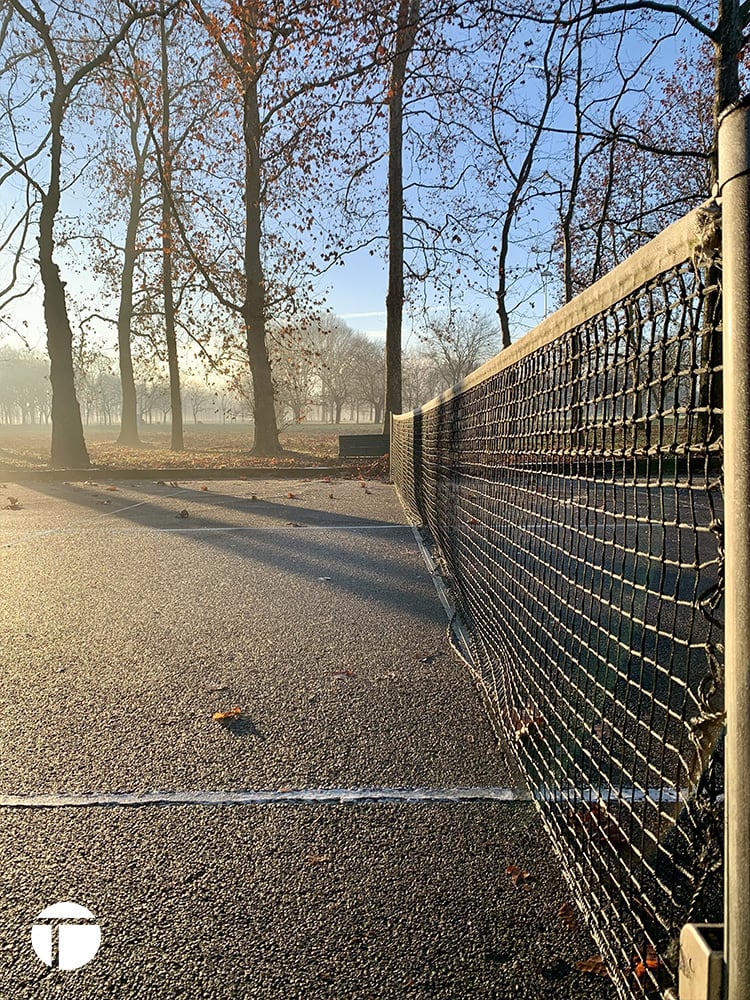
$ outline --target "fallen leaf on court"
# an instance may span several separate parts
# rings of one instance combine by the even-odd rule
[[[212,717],[213,721],[222,722],[231,720],[240,716],[242,712],[242,708],[238,706],[234,706],[231,710],[223,712],[215,712]]]
[[[513,709],[510,713],[510,720],[513,726],[514,731],[517,741],[531,736],[538,735],[538,731],[542,729],[545,725],[545,720],[533,702],[529,700],[521,713]]]
[[[633,955],[633,970],[636,977],[640,979],[646,974],[647,970],[658,970],[661,964],[660,959],[656,951],[651,944],[647,944],[645,959],[637,954]]]
[[[569,902],[565,902],[559,909],[557,915],[567,929],[574,933],[577,929],[578,925],[576,913],[573,904]]]
[[[285,495],[290,499],[297,499],[297,495],[292,492],[289,492]]]
[[[189,513],[187,509],[183,509],[175,515],[177,516],[175,517],[184,519],[189,517]]]
[[[208,491],[208,487],[205,485],[201,485],[200,488],[201,491],[205,491],[206,492]]]
[[[619,850],[627,845],[627,841],[616,820],[609,813],[606,805],[602,802],[597,802],[590,806],[586,804],[581,805],[572,817],[575,824],[579,827],[580,831],[594,843],[603,844],[610,844]]]
[[[606,722],[594,724],[593,731],[595,736],[602,741],[607,740],[611,737],[612,733],[611,727]]]
[[[513,883],[516,887],[523,888],[527,888],[527,880],[530,876],[530,872],[522,870],[518,865],[510,865],[506,867],[506,873],[510,876]]]
[[[575,967],[580,971],[587,974],[599,976],[605,978],[609,978],[609,972],[600,955],[594,955],[585,960],[576,962]]]

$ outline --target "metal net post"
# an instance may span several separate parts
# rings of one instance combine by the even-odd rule
[[[750,995],[750,811],[744,801],[744,784],[750,771],[750,167],[750,97],[724,114],[719,129],[719,180],[723,221],[723,297],[726,566],[726,642],[725,655],[727,722],[725,790],[726,823],[725,904],[725,995],[728,1000],[746,1000]]]

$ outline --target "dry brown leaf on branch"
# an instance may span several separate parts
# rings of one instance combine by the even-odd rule
[[[565,902],[559,909],[557,915],[562,922],[571,932],[575,932],[578,926],[577,917],[573,904],[569,902]]]
[[[242,712],[242,707],[236,706],[228,711],[222,712],[215,712],[212,717],[213,721],[222,722],[228,721],[236,718],[240,716]]]
[[[600,955],[594,955],[584,960],[576,962],[575,966],[578,971],[591,975],[595,975],[604,978],[609,978],[609,972]]]
[[[530,872],[522,870],[518,865],[510,865],[506,867],[506,872],[511,878],[514,885],[519,888],[528,888],[527,880],[530,876]]]

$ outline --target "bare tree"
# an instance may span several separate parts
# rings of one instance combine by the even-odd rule
[[[44,314],[46,322],[52,392],[52,423],[51,462],[56,467],[88,467],[89,461],[75,388],[71,331],[64,284],[55,259],[56,225],[63,186],[63,157],[65,122],[71,104],[87,79],[109,59],[136,22],[154,16],[155,12],[125,0],[120,0],[114,19],[105,25],[97,8],[81,5],[73,17],[63,3],[49,3],[46,9],[39,0],[6,0],[16,19],[7,30],[14,33],[13,44],[21,49],[25,46],[38,54],[45,80],[46,94],[50,99],[45,110],[45,128],[36,143],[19,150],[14,157],[0,151],[0,157],[7,167],[24,179],[36,193],[40,208],[38,218],[38,267],[44,291]],[[30,71],[25,80],[28,86],[35,86],[34,74]],[[35,169],[44,158],[47,163],[47,171]]]
[[[429,316],[419,337],[423,344],[422,355],[428,360],[432,375],[433,385],[438,392],[457,383],[499,350],[499,336],[496,325],[489,316],[459,309],[450,309],[442,313]]]

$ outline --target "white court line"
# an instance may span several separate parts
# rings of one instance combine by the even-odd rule
[[[138,793],[122,792],[110,792],[71,794],[11,795],[0,796],[0,808],[71,808],[113,806],[130,807],[184,805],[344,804],[384,803],[437,803],[530,801],[529,793],[523,790],[491,787],[407,788],[326,788],[225,791],[158,791]]]
[[[294,788],[221,791],[198,790],[134,792],[105,792],[23,795],[0,795],[0,808],[14,809],[165,806],[184,805],[212,806],[235,805],[264,805],[285,804],[328,805],[444,803],[449,804],[468,802],[499,803],[543,801],[571,804],[600,801],[637,803],[647,801],[669,803],[688,800],[688,789],[662,788],[613,788],[559,789],[538,788],[533,793],[523,789],[499,787],[354,787],[350,788]]]

